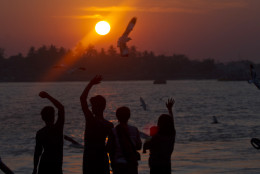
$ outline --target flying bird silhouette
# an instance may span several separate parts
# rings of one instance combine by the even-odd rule
[[[147,106],[143,98],[141,96],[140,98],[141,106],[142,106],[145,111],[147,107]]]
[[[251,77],[253,79],[249,80],[248,79],[248,83],[251,83],[249,84],[254,83],[257,88],[260,89],[260,79],[258,79],[256,73],[255,69],[251,63],[250,67]]]
[[[129,34],[133,29],[136,23],[137,18],[135,17],[133,17],[130,21],[125,31],[122,36],[118,39],[117,46],[118,47],[120,48],[120,53],[122,57],[127,57],[129,53],[128,48],[126,44],[128,41],[133,40],[129,37],[128,36]]]

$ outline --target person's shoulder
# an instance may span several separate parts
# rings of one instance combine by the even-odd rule
[[[109,124],[113,124],[111,121],[104,119],[104,123],[105,122]]]
[[[108,126],[112,128],[114,128],[114,127],[113,123],[105,119],[104,118],[104,123]]]
[[[134,126],[130,125],[128,125],[128,128],[129,132],[139,132],[138,128]]]
[[[40,134],[45,131],[46,127],[44,127],[40,129],[36,132],[36,134]]]
[[[40,135],[45,133],[47,129],[46,125],[45,127],[44,127],[40,129],[36,132],[36,135]]]
[[[128,128],[130,129],[134,129],[137,130],[139,129],[135,126],[131,125],[128,124]]]

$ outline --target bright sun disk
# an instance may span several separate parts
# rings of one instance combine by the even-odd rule
[[[100,35],[104,35],[108,34],[110,30],[110,26],[108,22],[104,21],[100,21],[96,24],[95,29],[95,31]]]

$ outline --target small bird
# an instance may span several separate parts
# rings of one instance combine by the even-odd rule
[[[257,77],[255,69],[251,63],[250,66],[251,78],[253,79],[249,80],[248,81],[249,84],[254,83],[257,88],[260,89],[260,81]]]
[[[137,18],[135,17],[133,17],[130,21],[125,31],[122,36],[118,39],[117,46],[118,47],[120,48],[120,53],[122,57],[127,57],[129,54],[128,48],[126,44],[128,41],[133,40],[129,37],[128,36],[129,34],[133,29],[136,23]]]

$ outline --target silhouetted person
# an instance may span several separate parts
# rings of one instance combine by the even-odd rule
[[[54,123],[55,119],[55,109],[51,106],[47,106],[43,108],[41,112],[42,120],[45,122],[46,126],[39,130],[36,135],[36,143],[34,157],[34,167],[33,174],[62,174],[63,152],[63,132],[65,116],[64,107],[61,103],[44,91],[39,93],[40,98],[46,98],[53,103],[53,104],[58,110],[58,117],[56,123]],[[38,167],[38,172],[36,171]]]
[[[83,166],[83,174],[110,174],[109,166],[109,162],[107,152],[105,146],[105,142],[108,135],[112,128],[114,127],[112,123],[104,119],[103,113],[105,109],[106,105],[106,101],[104,97],[100,95],[95,96],[90,99],[91,106],[92,112],[88,107],[87,99],[90,89],[95,85],[100,83],[103,77],[100,76],[95,76],[89,83],[84,90],[80,98],[81,104],[82,109],[85,117],[85,130],[84,143]]]
[[[145,148],[150,149],[149,165],[150,167],[150,174],[171,174],[171,155],[174,149],[175,139],[176,134],[173,115],[172,108],[175,102],[173,99],[168,99],[166,106],[169,112],[169,116],[168,114],[163,114],[159,117],[157,125],[158,127],[158,131],[151,139],[151,141],[146,142],[144,145]]]
[[[142,145],[141,139],[140,138],[140,134],[137,128],[133,126],[128,125],[128,121],[130,117],[130,109],[127,107],[119,107],[116,112],[116,116],[119,122],[119,126],[118,124],[112,131],[109,137],[108,142],[108,148],[112,167],[113,173],[114,174],[138,174],[138,160],[140,160],[140,154],[136,151],[141,149]]]
[[[4,172],[6,174],[14,174],[2,161],[0,157],[0,170]]]

